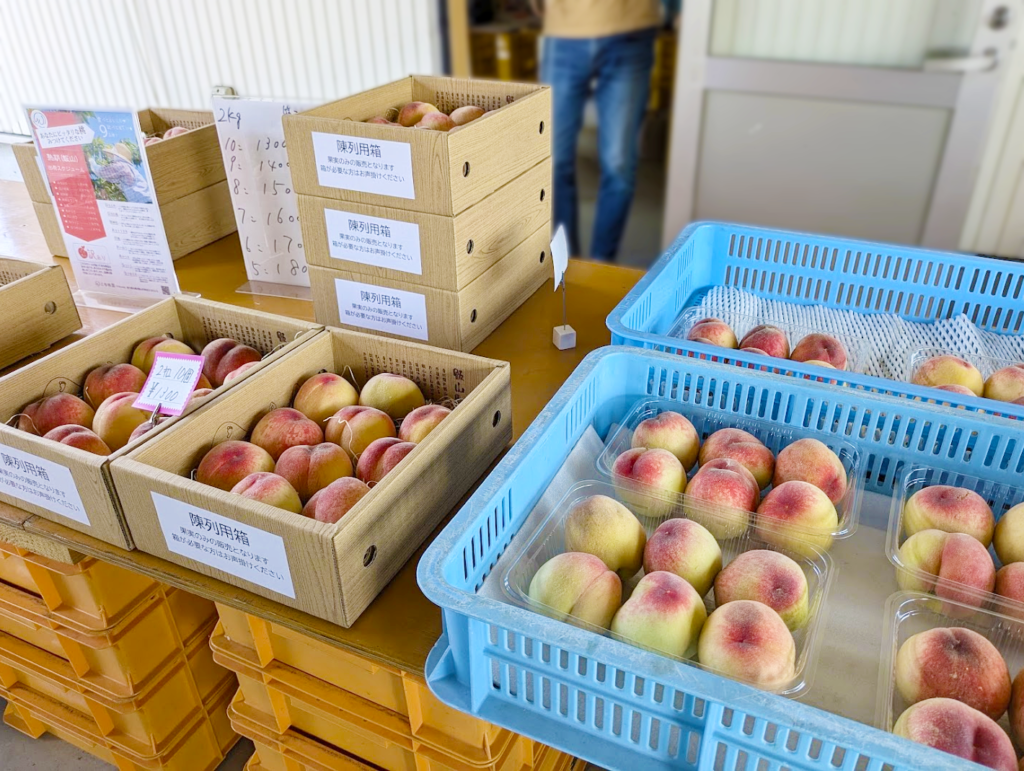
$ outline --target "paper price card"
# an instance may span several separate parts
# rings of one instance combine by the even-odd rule
[[[294,599],[295,593],[283,539],[279,536],[155,492],[150,492],[167,546],[170,551]]]
[[[149,411],[157,410],[163,414],[176,416],[182,414],[190,399],[203,370],[204,358],[200,355],[191,355],[171,353],[157,353],[147,379],[139,396],[132,405],[136,408]]]
[[[70,471],[67,467],[25,452],[6,446],[0,449],[0,491],[86,525],[91,524]]]
[[[213,97],[213,111],[247,273],[249,280],[308,287],[310,283],[302,241],[302,236],[282,123],[283,116],[313,107],[312,103],[283,100],[230,97]]]

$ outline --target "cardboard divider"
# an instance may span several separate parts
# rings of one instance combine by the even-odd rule
[[[0,305],[4,310],[4,342],[0,349],[0,369],[30,355],[44,350],[52,344],[81,328],[81,320],[63,269],[56,265],[44,265],[0,256]]]

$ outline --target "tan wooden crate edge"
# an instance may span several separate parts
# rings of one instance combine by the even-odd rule
[[[52,344],[81,329],[81,320],[63,269],[55,265],[44,265],[0,257],[0,281],[6,277],[12,280],[0,285],[0,305],[4,310],[6,322],[5,341],[0,353],[0,370],[27,356],[46,350]]]
[[[33,141],[16,143],[12,145],[12,150],[28,191],[30,198],[33,202],[50,204],[51,200],[48,187],[37,162],[37,153]]]
[[[68,257],[66,246],[56,211],[51,203],[41,203],[33,201],[32,205],[47,248],[53,256]]]
[[[24,529],[25,522],[36,515],[0,502],[0,542],[23,549],[56,562],[71,565],[76,564],[87,558],[86,554],[69,548],[44,536],[29,532]]]

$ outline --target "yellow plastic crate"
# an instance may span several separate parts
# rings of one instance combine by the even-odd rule
[[[4,723],[34,739],[46,733],[53,735],[92,755],[113,765],[122,771],[138,771],[158,769],[164,771],[213,771],[238,739],[226,711],[235,691],[232,683],[226,683],[216,695],[208,714],[199,715],[179,731],[162,754],[138,754],[116,745],[94,731],[92,725],[78,713],[39,694],[22,694],[10,700],[4,712]]]
[[[239,647],[229,649],[232,655],[263,668],[275,662],[290,666],[336,687],[350,692],[407,717],[414,736],[435,746],[452,748],[461,756],[490,760],[494,754],[489,750],[501,735],[501,728],[447,706],[433,695],[422,678],[362,658],[342,649],[274,623],[218,603],[217,608],[223,630],[223,638]]]
[[[171,661],[138,696],[128,699],[110,699],[91,692],[74,675],[66,661],[5,635],[0,641],[0,694],[17,695],[24,692],[33,692],[51,699],[93,720],[95,731],[117,746],[131,747],[137,753],[159,754],[167,741],[185,724],[193,720],[226,685],[236,682],[233,674],[215,663],[208,642],[212,627],[206,627],[187,644],[185,656]]]
[[[87,633],[65,626],[48,614],[37,597],[5,584],[0,584],[0,632],[27,642],[69,662],[74,673],[92,691],[113,698],[128,698],[138,695],[155,675],[173,659],[182,656],[186,642],[215,617],[214,603],[183,591],[162,586],[118,624],[108,630]]]
[[[74,565],[57,562],[5,542],[0,542],[0,580],[19,587],[38,596],[50,613],[65,624],[86,631],[97,631],[107,629],[116,624],[158,587],[158,582],[141,574],[92,558],[86,558]]]

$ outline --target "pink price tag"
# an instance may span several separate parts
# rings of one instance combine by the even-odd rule
[[[157,410],[163,414],[176,416],[182,414],[190,399],[203,370],[204,358],[200,355],[191,355],[161,352],[156,354],[153,364],[143,389],[133,406],[140,409],[151,411]]]

